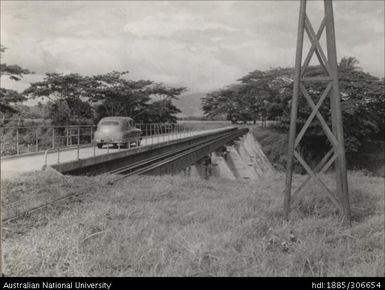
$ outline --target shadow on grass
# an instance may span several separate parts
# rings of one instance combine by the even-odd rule
[[[350,199],[351,215],[352,221],[361,222],[375,213],[377,205],[381,200],[379,196],[369,195],[361,190],[352,190],[350,193]]]
[[[330,199],[319,191],[311,190],[302,194],[297,204],[294,208],[295,215],[299,218],[317,217],[322,218],[333,216],[335,217],[339,215],[337,208]],[[369,194],[360,189],[352,189],[349,194],[351,213],[351,218],[353,222],[361,222],[374,214],[381,199],[380,195],[375,195]]]

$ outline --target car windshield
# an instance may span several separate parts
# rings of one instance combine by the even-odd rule
[[[117,121],[103,121],[101,124],[101,125],[106,126],[115,126],[119,125],[119,122]]]

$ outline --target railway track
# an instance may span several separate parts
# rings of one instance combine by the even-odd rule
[[[165,166],[175,161],[193,154],[198,151],[213,144],[218,144],[222,142],[226,142],[226,140],[238,137],[244,134],[243,130],[241,134],[238,130],[234,132],[227,132],[223,135],[219,137],[215,136],[205,140],[192,144],[187,145],[181,148],[166,152],[163,154],[150,158],[125,166],[112,170],[106,173],[115,174],[119,174],[120,176],[108,182],[112,184],[120,180],[132,175],[149,173],[160,167]],[[177,166],[173,172],[170,173],[175,173],[180,170]],[[182,166],[190,166],[191,164],[186,163]]]
[[[149,158],[121,167],[105,172],[109,174],[118,175],[104,184],[110,186],[119,181],[133,175],[146,174],[162,174],[162,168],[168,168],[164,172],[174,174],[186,167],[191,165],[207,154],[236,139],[243,135],[247,132],[247,129],[240,129],[242,130],[237,130],[226,132],[219,136],[211,136],[206,139],[197,141],[192,144],[188,144],[176,149],[168,151],[156,156]],[[15,216],[4,218],[2,222],[6,223],[11,222],[48,207],[63,203],[87,194],[89,192],[83,192],[81,193],[73,193],[35,207],[27,210]]]

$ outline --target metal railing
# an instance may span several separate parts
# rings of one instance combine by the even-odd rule
[[[48,153],[51,152],[57,151],[57,164],[61,163],[60,162],[60,152],[64,151],[68,151],[74,149],[78,149],[74,152],[76,153],[77,160],[80,160],[80,150],[81,146],[79,145],[73,145],[75,146],[61,147],[51,148],[44,151],[44,166],[47,166],[48,162]],[[95,155],[95,149],[94,151],[94,157]],[[85,147],[87,146],[83,146],[81,147]]]
[[[91,144],[96,126],[92,125],[73,125],[69,126],[19,126],[1,127],[1,155],[4,156],[41,152],[51,148],[66,147],[76,145]]]
[[[24,154],[52,152],[58,150],[63,150],[66,148],[72,148],[94,145],[94,133],[96,129],[96,125],[73,125],[69,126],[12,126],[0,128],[0,143],[1,156],[8,156]],[[178,123],[137,123],[136,127],[142,130],[142,138],[149,139],[150,144],[157,142],[162,142],[169,141],[172,134],[184,135],[191,134],[192,131],[202,130],[202,126],[194,126],[194,124]],[[271,121],[266,122],[257,122],[256,126],[267,127]],[[246,125],[238,124],[238,128]],[[109,154],[109,146],[108,145],[107,150]]]
[[[195,131],[202,131],[200,130],[193,130],[193,128],[187,128],[178,124],[137,124],[136,126],[142,130],[141,143],[145,145],[151,145],[160,143],[169,142],[176,139],[193,136]],[[60,164],[61,160],[60,156],[62,152],[73,150],[76,155],[76,160],[81,160],[81,149],[91,147],[92,145],[92,152],[88,151],[85,155],[88,157],[94,157],[97,155],[109,154],[113,150],[119,152],[122,148],[119,144],[111,150],[110,144],[107,144],[106,149],[97,149],[97,143],[91,140],[91,143],[85,144],[78,144],[70,146],[65,146],[49,148],[44,151],[44,166],[48,166],[48,157],[50,153],[56,153],[56,164]],[[137,139],[132,139],[128,142],[128,146],[123,150],[129,150],[138,146],[137,143],[133,148],[132,144],[136,143]]]
[[[94,133],[96,129],[96,125],[73,125],[69,126],[18,126],[0,127],[1,156],[6,156],[32,153],[43,152],[49,149],[54,149],[58,147],[69,147],[75,145],[83,145],[87,144],[91,145],[93,142]],[[142,137],[155,136],[162,136],[169,133],[184,130],[180,124],[170,124],[152,123],[150,124],[140,123],[135,126],[142,130]]]

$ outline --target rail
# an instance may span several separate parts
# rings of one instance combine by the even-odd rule
[[[111,181],[110,184],[134,174],[154,173],[156,169],[160,169],[156,173],[162,174],[162,168],[166,167],[165,172],[173,174],[181,170],[181,168],[191,165],[191,163],[195,162],[199,159],[217,149],[227,143],[247,133],[249,129],[246,128],[228,132],[223,134],[210,137],[204,140],[178,148],[150,158],[109,171],[108,173],[115,174],[120,174],[121,176]],[[177,162],[183,160],[185,162]]]

